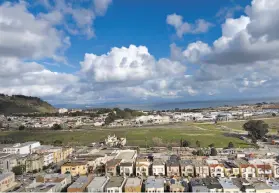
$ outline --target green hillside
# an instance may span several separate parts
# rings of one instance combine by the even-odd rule
[[[51,112],[55,112],[55,108],[48,103],[44,101],[37,97],[33,97],[21,95],[14,95],[10,96],[2,94],[0,94],[0,113],[8,114],[19,113],[23,113],[42,112],[46,112],[50,113]]]

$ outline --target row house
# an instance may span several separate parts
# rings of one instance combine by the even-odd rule
[[[120,168],[120,175],[125,176],[132,176],[133,174],[134,163],[132,162],[121,162],[119,166]]]
[[[180,165],[178,160],[167,160],[166,165],[167,171],[166,169],[167,173],[168,178],[169,177],[174,176],[178,176],[176,177],[180,176]]]
[[[153,161],[152,168],[152,172],[154,176],[164,176],[166,174],[165,167],[165,162],[161,159],[154,159]]]
[[[189,177],[187,176],[193,177],[194,175],[194,168],[193,164],[191,160],[180,160],[181,174],[184,177]]]
[[[236,177],[240,176],[240,172],[239,168],[234,162],[226,161],[222,164],[224,164],[224,172],[225,176],[230,178],[232,177]]]
[[[255,165],[256,169],[256,171],[257,177],[270,178],[272,177],[272,172],[273,174],[271,166],[267,164],[262,164],[260,165]]]
[[[119,166],[122,160],[120,159],[113,159],[106,162],[106,174],[108,174],[112,176],[115,176],[120,173],[119,168]]]
[[[256,167],[254,165],[250,164],[240,164],[239,166],[240,172],[240,176],[246,179],[251,178],[255,178],[256,176]]]
[[[136,160],[136,176],[147,176],[149,175],[149,171],[151,167],[151,164],[148,159],[142,158],[140,158]]]
[[[68,173],[72,175],[70,176],[86,175],[88,172],[88,167],[87,162],[70,162],[63,164],[61,167],[61,173],[64,174],[68,174]]]
[[[222,164],[211,164],[209,165],[210,171],[210,176],[213,177],[224,177],[224,165]]]
[[[198,177],[206,177],[210,175],[209,166],[205,164],[204,160],[193,160],[193,164],[195,168],[195,176]]]

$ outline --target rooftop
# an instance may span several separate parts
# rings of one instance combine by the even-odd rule
[[[136,153],[136,151],[134,150],[126,150],[119,152],[119,153],[116,158],[117,159],[126,159],[124,160],[132,159]]]
[[[156,178],[153,176],[151,176],[147,178],[145,186],[146,190],[148,188],[164,188],[164,179],[162,178]]]
[[[120,166],[126,167],[130,167],[134,165],[133,164],[132,162],[122,162],[121,161]]]
[[[107,188],[120,187],[124,181],[126,179],[122,177],[118,177],[112,176],[114,177],[111,177],[107,185]]]
[[[80,176],[74,183],[69,186],[69,188],[82,188],[88,184],[90,181],[92,179],[86,176]]]
[[[218,180],[216,178],[208,177],[207,178],[203,178],[203,181],[205,185],[206,185],[208,189],[222,189],[222,187]]]
[[[219,179],[219,182],[224,189],[241,189],[239,187],[234,184],[233,184],[232,180],[228,179]]]
[[[179,161],[177,160],[167,160],[166,164],[167,166],[178,167],[179,165]]]
[[[186,165],[192,165],[193,164],[192,160],[180,160],[180,164],[181,166]]]
[[[72,166],[73,167],[82,165],[86,165],[86,162],[76,162],[72,161],[74,162],[68,162],[62,165],[63,166]]]
[[[87,187],[93,188],[95,189],[99,189],[104,185],[105,185],[108,180],[108,178],[106,177],[95,177]]]
[[[165,165],[165,162],[161,159],[157,159],[159,158],[153,160],[153,165]]]
[[[272,188],[265,183],[260,181],[256,182],[253,182],[252,185],[256,190],[261,190],[270,189]]]
[[[139,178],[128,178],[126,182],[126,185],[124,186],[129,187],[134,187],[141,186],[142,182],[143,181]]]
[[[114,167],[119,164],[120,164],[122,160],[120,159],[113,159],[111,160],[110,160],[106,163],[107,167]]]

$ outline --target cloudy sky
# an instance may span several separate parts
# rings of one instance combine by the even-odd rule
[[[182,0],[85,0],[80,1],[70,0],[49,0],[25,1],[0,1],[0,93],[39,96],[53,104],[91,104],[128,102],[135,103],[145,101],[178,101],[203,100],[279,96],[279,0],[233,0],[227,1],[211,0],[209,4],[207,0],[186,1]]]

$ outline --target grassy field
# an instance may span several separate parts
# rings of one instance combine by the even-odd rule
[[[36,131],[38,132],[30,131],[9,131],[0,133],[0,139],[7,138],[11,138],[15,141],[22,142],[32,140],[39,140],[46,144],[52,144],[56,140],[60,140],[66,145],[87,145],[93,142],[104,140],[107,135],[111,134],[115,134],[120,137],[126,137],[127,139],[128,145],[138,145],[142,147],[149,146],[175,146],[179,145],[181,139],[188,140],[194,147],[196,141],[199,140],[204,147],[210,145],[208,144],[214,143],[216,147],[226,147],[230,141],[234,143],[236,147],[246,147],[250,145],[237,138],[233,137],[228,137],[224,136],[224,132],[216,130],[202,130],[193,126],[193,127],[180,125],[179,127],[171,128],[124,128],[96,130],[72,131]]]

